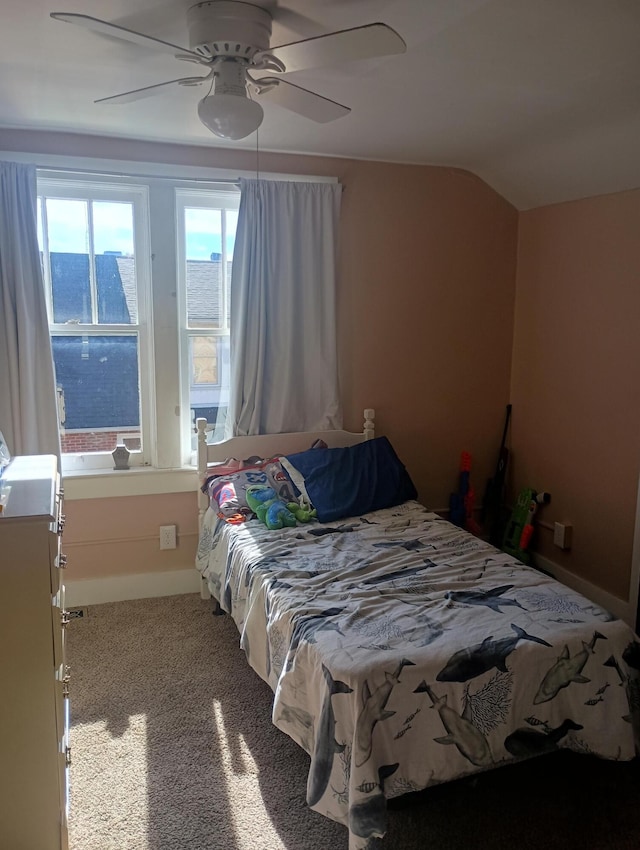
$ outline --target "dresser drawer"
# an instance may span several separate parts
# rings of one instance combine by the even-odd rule
[[[66,557],[62,551],[62,538],[57,534],[50,534],[49,557],[52,595],[55,595],[63,582],[63,575],[61,572],[66,566]]]
[[[54,668],[57,669],[62,665],[66,665],[65,642],[65,637],[66,627],[68,623],[68,615],[64,607],[64,585],[61,584],[56,592],[52,597],[52,624],[53,638],[54,660]]]
[[[56,729],[58,745],[58,777],[61,805],[62,848],[67,848],[67,825],[69,801],[69,776],[71,760],[70,737],[70,711],[69,688],[70,676],[69,669],[65,664],[56,669],[56,680],[55,684],[56,692]]]
[[[55,671],[55,704],[57,733],[59,741],[63,737],[68,740],[69,734],[69,704],[70,682],[70,670],[67,664],[60,664]]]
[[[68,741],[68,735],[59,741],[58,769],[60,801],[60,840],[62,850],[68,849],[68,825],[69,803],[69,772],[71,761],[71,753]]]
[[[51,535],[50,544],[50,554],[51,584],[52,594],[56,594],[60,586],[63,582],[60,571],[66,567],[66,556],[62,551],[62,536],[65,523],[63,490],[59,488],[56,493],[55,502],[54,519],[50,526]]]

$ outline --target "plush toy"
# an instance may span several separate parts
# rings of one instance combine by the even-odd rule
[[[246,502],[254,512],[260,521],[264,523],[269,530],[281,529],[285,526],[292,527],[297,526],[296,517],[291,511],[286,503],[276,497],[274,489],[265,485],[252,485],[246,489]]]
[[[315,508],[311,509],[310,504],[308,508],[301,504],[294,502],[287,503],[288,508],[298,521],[304,523],[308,522],[317,516],[317,512]]]

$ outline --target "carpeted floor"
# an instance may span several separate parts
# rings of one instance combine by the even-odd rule
[[[271,690],[250,669],[238,644],[238,633],[230,617],[212,617],[212,604],[190,595],[90,606],[85,620],[73,620],[66,635],[71,677],[71,759],[70,850],[325,850],[347,850],[347,829],[309,810],[304,803],[309,757],[270,723]],[[386,850],[636,850],[640,847],[640,764],[611,763],[563,752],[434,788],[390,804],[389,831],[380,848]]]

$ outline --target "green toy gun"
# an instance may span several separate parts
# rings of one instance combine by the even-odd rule
[[[526,487],[519,494],[506,527],[501,547],[503,551],[517,558],[528,565],[531,561],[529,547],[534,528],[533,520],[539,506],[550,502],[551,498],[549,493],[537,491]]]

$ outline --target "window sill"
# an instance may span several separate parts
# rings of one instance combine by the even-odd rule
[[[63,473],[65,500],[91,499],[124,496],[141,496],[167,493],[196,492],[197,480],[197,471],[195,467],[188,467],[169,469],[161,469],[146,467],[137,467],[127,470],[100,469],[88,470],[73,470]]]

